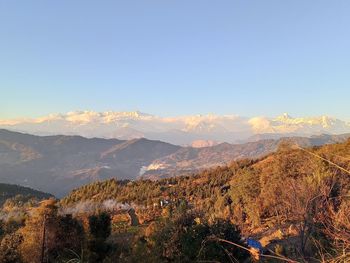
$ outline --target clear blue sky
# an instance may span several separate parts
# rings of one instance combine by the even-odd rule
[[[306,116],[328,114],[337,117],[350,119],[350,1],[296,0],[258,0],[254,1],[216,0],[122,0],[100,1],[79,0],[41,1],[0,0],[0,118],[27,117],[74,110],[138,110],[163,116],[204,113],[233,113],[245,116],[265,115],[272,116],[286,112],[296,116]]]

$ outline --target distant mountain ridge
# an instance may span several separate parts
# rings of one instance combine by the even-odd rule
[[[327,116],[299,118],[294,118],[286,113],[275,118],[257,117],[248,118],[235,115],[216,115],[212,114],[174,117],[161,117],[139,112],[117,112],[109,111],[105,112],[83,111],[76,111],[63,114],[55,114],[33,119],[7,120],[0,120],[0,128],[40,135],[55,135],[59,134],[70,135],[78,135],[90,138],[94,137],[109,138],[115,138],[123,140],[127,140],[144,137],[153,140],[159,140],[170,143],[180,145],[192,145],[193,141],[208,141],[235,143],[249,141],[251,137],[258,136],[261,134],[269,135],[275,139],[288,136],[307,136],[325,134],[341,134],[350,132],[350,123],[339,119]],[[202,146],[207,146],[203,142]]]
[[[183,147],[159,141],[149,140],[144,138],[127,140],[93,138],[89,139],[79,136],[67,136],[63,135],[49,136],[38,136],[14,132],[6,130],[0,130],[0,182],[22,185],[54,194],[59,197],[65,194],[74,188],[94,181],[112,178],[134,180],[140,178],[147,178],[156,179],[190,172],[230,162],[236,159],[249,158],[257,158],[276,150],[281,140],[290,140],[303,146],[323,145],[329,143],[341,142],[349,138],[350,134],[338,135],[322,135],[309,138],[301,137],[295,137],[276,140],[269,139],[241,144],[235,144],[223,143],[208,147],[199,148]]]
[[[272,152],[276,151],[281,142],[288,142],[293,145],[294,144],[304,147],[318,146],[343,142],[350,138],[350,134],[332,135],[323,134],[319,136],[305,137],[289,137],[281,138],[276,140],[272,139],[266,139],[240,144],[233,144],[223,143],[211,147],[199,148],[185,147],[172,154],[156,160],[151,163],[145,170],[144,168],[143,178],[156,179],[175,176],[181,173],[187,173],[217,165],[225,165],[234,160],[240,159],[261,157]]]
[[[137,177],[142,167],[152,162],[153,160],[177,151],[181,147],[158,141],[150,141],[146,139],[136,139],[128,141],[124,141],[115,139],[103,139],[95,138],[89,139],[78,136],[37,136],[13,132],[5,130],[0,130],[0,182],[18,184],[49,192],[59,196],[73,188],[92,181],[105,179],[115,177],[122,179],[132,179]]]

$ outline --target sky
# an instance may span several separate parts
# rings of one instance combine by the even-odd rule
[[[350,0],[329,1],[319,0],[255,0],[216,0],[106,0],[102,1],[82,0],[38,1],[0,0],[0,119],[41,116],[51,113],[85,110],[141,111],[162,116],[215,113],[220,114],[236,114],[244,116],[275,116],[287,111],[291,116],[310,116],[327,115],[350,120]]]

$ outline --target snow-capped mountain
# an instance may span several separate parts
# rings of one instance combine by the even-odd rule
[[[260,135],[277,137],[289,135],[300,135],[305,136],[316,135],[325,133],[330,134],[338,134],[350,132],[350,123],[334,118],[327,116],[300,118],[294,118],[286,114],[274,118],[260,117],[247,118],[236,115],[213,115],[215,114],[170,117],[163,117],[137,112],[117,112],[109,111],[105,112],[83,111],[76,111],[63,114],[55,114],[33,119],[0,120],[0,128],[1,128],[41,135],[63,134],[66,135],[81,135],[87,137],[101,137],[106,138],[129,139],[145,137],[150,139],[159,140],[175,144],[184,145],[191,145],[193,141],[205,141],[226,142],[233,143],[241,141],[246,141],[255,136]]]

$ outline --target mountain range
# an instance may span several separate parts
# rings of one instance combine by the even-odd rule
[[[298,118],[294,118],[286,114],[273,118],[261,117],[243,117],[236,115],[217,115],[213,114],[173,117],[161,117],[139,112],[113,112],[75,111],[62,114],[53,114],[39,118],[29,119],[0,120],[0,128],[21,132],[25,132],[37,135],[78,135],[90,138],[96,137],[105,138],[113,138],[123,140],[128,140],[138,138],[147,138],[153,140],[158,140],[173,144],[184,146],[205,147],[224,142],[233,143],[239,143],[264,139],[276,139],[288,136],[301,136],[308,137],[312,135],[331,134],[341,134],[350,132],[350,122],[327,116]]]
[[[281,140],[288,140],[303,146],[323,145],[329,143],[341,142],[349,138],[350,134],[338,135],[324,135],[309,137],[294,137],[275,140],[268,139],[240,144],[221,143],[213,146],[199,148],[179,146],[160,141],[142,138],[127,140],[95,138],[87,138],[79,136],[56,135],[52,136],[39,136],[20,133],[2,129],[0,133],[0,182],[22,185],[53,194],[59,197],[64,195],[74,188],[94,181],[112,178],[133,180],[141,178],[155,179],[188,173],[213,166],[225,164],[236,159],[260,157],[276,150]]]

